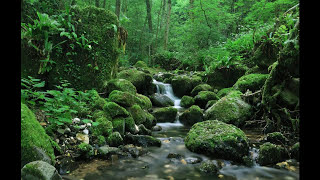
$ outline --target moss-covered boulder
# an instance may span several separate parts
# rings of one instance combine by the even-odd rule
[[[32,161],[24,166],[21,170],[21,179],[26,180],[36,180],[34,179],[41,180],[62,180],[62,178],[59,174],[55,167],[48,163],[43,161]]]
[[[181,97],[185,95],[191,95],[191,92],[195,86],[199,85],[202,81],[203,80],[199,77],[197,76],[192,76],[192,77],[185,75],[177,75],[172,78],[171,82],[174,94],[179,97]]]
[[[146,62],[139,60],[141,61],[137,61],[134,66],[134,67],[141,68],[147,68],[148,66],[146,63]]]
[[[233,91],[235,90],[231,87],[229,88],[223,88],[218,91],[217,94],[218,97],[221,98],[227,95],[229,92]]]
[[[259,151],[259,155],[257,161],[260,165],[270,165],[283,161],[287,158],[288,158],[288,155],[285,150],[282,146],[273,144],[269,142],[263,143],[265,144],[260,145]]]
[[[86,159],[88,159],[92,158],[93,155],[94,157],[94,151],[93,147],[89,144],[85,143],[82,143],[78,145],[77,148],[80,154],[80,156]]]
[[[121,136],[123,136],[125,132],[125,118],[121,117],[117,117],[117,118],[112,119],[113,132],[119,132]]]
[[[211,100],[209,101],[208,101],[205,107],[205,111],[206,110],[215,104],[218,100]]]
[[[155,118],[157,122],[174,122],[176,120],[177,110],[176,108],[170,107],[164,107],[162,108],[158,108],[154,109],[154,112],[153,110],[152,114]]]
[[[193,125],[187,135],[185,139],[185,145],[190,151],[198,153],[207,155],[211,157],[218,158],[240,162],[242,161],[242,157],[249,153],[249,148],[248,139],[242,130],[233,125],[224,123],[220,121],[216,120],[206,120],[208,121],[199,122]]]
[[[127,110],[116,103],[114,102],[107,102],[104,107],[105,108],[103,108],[105,112],[109,114],[112,117],[110,118],[121,117],[126,117],[130,116],[129,112]]]
[[[199,122],[203,121],[203,110],[201,110],[199,106],[195,105],[192,105],[192,106],[182,113],[179,117],[179,121],[183,124],[187,126],[191,126],[196,123]]]
[[[129,81],[125,79],[112,79],[107,82],[105,86],[105,93],[106,97],[114,90],[120,90],[118,91],[128,92],[132,94],[136,94],[137,91],[135,86]]]
[[[248,68],[247,67],[240,64],[238,65],[232,65],[228,67],[217,68],[212,72],[211,72],[207,75],[207,79],[206,83],[214,87],[219,90],[223,88],[228,88],[233,86],[234,84],[240,77],[244,75]]]
[[[247,74],[249,75],[245,75],[239,78],[235,84],[233,86],[234,89],[237,90],[242,91],[240,92],[245,93],[247,90],[248,89],[253,92],[254,92],[261,89],[265,82],[268,76],[268,74]]]
[[[173,106],[174,104],[174,103],[168,96],[161,94],[157,93],[153,93],[155,94],[151,95],[150,99],[153,105],[157,107],[164,107]]]
[[[122,145],[124,142],[123,138],[120,133],[116,131],[117,132],[113,132],[110,136],[108,136],[107,140],[107,144],[111,146],[116,147]]]
[[[195,103],[193,104],[197,105],[203,109],[204,109],[208,101],[213,100],[217,100],[220,98],[216,95],[217,94],[211,91],[201,91],[194,97]]]
[[[147,95],[152,95],[150,94],[154,93],[154,89],[155,87],[153,83],[152,85],[152,77],[150,74],[140,71],[136,69],[126,69],[128,70],[124,70],[118,73],[118,78],[126,79],[127,80],[131,82],[136,88],[138,93],[140,94]]]
[[[276,46],[274,44],[271,40],[266,40],[268,41],[260,41],[255,44],[254,49],[254,53],[252,57],[251,56],[250,61],[254,62],[256,65],[262,69],[265,69],[276,61],[277,59],[279,48]]]
[[[154,137],[147,135],[136,135],[128,134],[125,136],[125,140],[127,144],[130,143],[138,146],[147,147],[153,146],[160,147],[161,145],[161,141],[158,139]]]
[[[208,84],[200,84],[196,86],[196,88],[195,86],[191,92],[191,96],[193,96],[193,97],[197,95],[200,91],[213,91],[213,87],[212,87]]]
[[[290,157],[295,159],[299,161],[299,157],[300,151],[299,152],[300,147],[300,143],[298,142],[296,143],[291,147],[290,148]]]
[[[244,125],[245,121],[249,119],[252,113],[252,107],[248,103],[244,102],[241,98],[242,93],[239,91],[232,91],[226,96],[218,100],[215,104],[205,111],[204,119],[207,120],[212,119],[216,119],[224,122],[229,124],[233,124],[239,127],[243,125]]]
[[[145,123],[146,119],[146,113],[138,104],[134,104],[134,105],[128,108],[128,110],[133,118],[136,125],[139,125]]]
[[[111,117],[109,116],[101,116],[96,119],[95,118],[95,123],[96,122],[100,123],[96,126],[93,126],[90,128],[93,135],[98,136],[106,136],[106,137],[110,135],[113,131],[113,126],[111,121],[112,121]]]
[[[21,103],[21,166],[23,166],[28,163],[33,161],[40,160],[41,160],[38,155],[37,151],[35,151],[35,147],[42,149],[50,158],[51,159],[51,163],[54,164],[55,160],[54,147],[55,147],[59,146],[48,136],[43,128],[36,119],[35,115],[34,114],[25,104]]]
[[[279,145],[284,145],[288,143],[288,139],[280,132],[271,132],[273,133],[268,133],[265,138],[264,141]]]
[[[139,105],[140,105],[141,108],[147,110],[152,108],[152,103],[151,101],[147,96],[140,94],[137,93],[136,95],[137,99],[136,103]]]
[[[124,118],[125,124],[125,131],[128,132],[133,133],[133,135],[136,131],[136,127],[135,127],[136,125],[134,119],[130,116],[131,117]]]
[[[188,108],[192,106],[193,104],[194,106],[195,101],[193,97],[189,96],[185,96],[187,95],[183,96],[181,99],[180,106],[186,108]]]
[[[123,92],[118,90],[113,90],[109,95],[109,100],[118,104],[124,107],[129,107],[136,103],[136,101],[138,101],[136,96],[132,94],[127,92]]]

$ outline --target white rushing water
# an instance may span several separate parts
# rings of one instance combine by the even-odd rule
[[[178,109],[177,118],[176,116],[176,121],[173,123],[156,123],[163,128],[168,128],[173,127],[182,126],[184,125],[179,122],[179,111],[182,107],[180,105],[181,99],[174,95],[174,93],[171,84],[169,84],[157,81],[154,78],[153,80],[153,84],[155,84],[157,89],[157,93],[164,95],[165,95],[171,99],[174,103],[174,108]]]

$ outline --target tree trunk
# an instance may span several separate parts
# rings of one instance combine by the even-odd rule
[[[171,0],[168,0],[167,9],[167,19],[166,26],[165,35],[164,39],[165,37],[164,49],[167,50],[168,41],[169,27],[170,23],[171,7]]]
[[[96,7],[99,7],[100,3],[100,0],[95,0],[95,3]]]
[[[152,27],[152,23],[151,10],[150,0],[146,0],[147,15],[148,23],[149,30],[149,34],[152,35],[152,31],[153,31]],[[153,54],[152,39],[149,45],[149,56]]]
[[[119,20],[120,15],[121,1],[122,0],[116,0],[116,8],[115,13],[117,16]]]

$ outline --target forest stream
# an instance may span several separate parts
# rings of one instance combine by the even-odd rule
[[[248,180],[253,179],[281,179],[292,180],[299,179],[299,168],[295,167],[294,170],[290,171],[283,169],[278,169],[259,165],[256,161],[258,154],[258,150],[255,143],[257,139],[261,137],[260,131],[256,131],[251,129],[243,129],[251,143],[250,152],[250,157],[253,161],[253,166],[249,167],[241,165],[234,164],[230,161],[221,159],[214,159],[204,155],[194,153],[185,148],[184,140],[191,127],[187,127],[180,123],[179,116],[185,109],[180,106],[180,99],[173,94],[171,85],[153,80],[153,82],[157,87],[157,93],[164,94],[168,96],[174,103],[174,108],[178,109],[178,113],[175,122],[171,123],[167,122],[156,124],[163,129],[160,131],[153,131],[151,135],[161,140],[161,147],[146,147],[147,153],[135,158],[131,157],[119,158],[113,155],[110,160],[101,160],[97,159],[84,163],[80,164],[78,168],[69,174],[64,176],[65,179],[80,179],[91,180],[114,179],[137,179],[198,179],[235,179],[240,180],[244,179]],[[214,163],[222,168],[216,173],[206,173],[199,170],[200,161],[213,160]]]

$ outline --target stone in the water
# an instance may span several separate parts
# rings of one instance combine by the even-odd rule
[[[157,125],[152,127],[152,131],[161,131],[162,129],[162,127]]]

